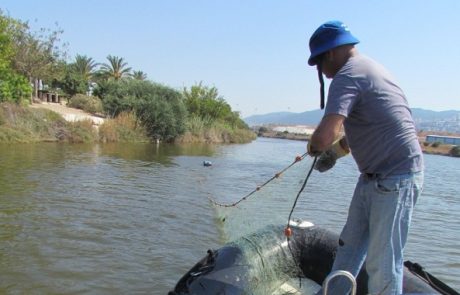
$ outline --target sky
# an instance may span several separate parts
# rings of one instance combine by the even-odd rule
[[[0,0],[0,9],[13,18],[28,21],[32,31],[40,28],[63,29],[62,40],[66,43],[70,62],[78,54],[93,58],[97,62],[105,62],[108,55],[123,57],[131,68],[145,72],[150,80],[180,90],[198,83],[218,89],[219,93],[243,118],[252,115],[286,111],[298,113],[319,108],[319,86],[316,69],[307,65],[309,55],[308,40],[317,27],[328,20],[340,20],[347,24],[351,31],[361,42],[357,46],[359,51],[383,64],[392,74],[407,96],[410,106],[438,111],[447,110],[460,110],[460,0],[390,0],[332,1],[218,0],[129,0],[80,0],[76,1],[48,0]]]

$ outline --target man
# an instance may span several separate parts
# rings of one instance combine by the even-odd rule
[[[369,276],[368,287],[369,294],[402,294],[403,254],[411,219],[413,208],[422,189],[423,181],[423,156],[409,107],[405,95],[385,68],[373,60],[359,53],[354,45],[359,42],[342,22],[332,21],[320,26],[311,37],[309,43],[311,54],[308,63],[317,67],[322,88],[323,88],[322,74],[331,79],[325,113],[319,125],[312,136],[308,146],[309,155],[319,157],[315,168],[321,172],[330,169],[338,158],[351,152],[361,173],[349,209],[347,221],[340,236],[338,249],[332,270],[347,270],[356,277],[365,260],[365,266]],[[351,286],[345,278],[333,279],[329,287],[330,294],[347,294]],[[342,126],[346,135],[340,139]]]

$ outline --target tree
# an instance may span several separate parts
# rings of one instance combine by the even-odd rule
[[[38,88],[39,80],[49,81],[50,82],[62,73],[59,72],[59,61],[65,59],[66,52],[59,46],[60,40],[60,35],[64,32],[60,29],[53,30],[41,28],[36,34],[31,32],[27,22],[16,21],[10,26],[14,47],[14,55],[12,59],[12,65],[15,70],[28,78],[30,83],[34,84],[34,96],[38,97]]]
[[[77,74],[81,76],[86,82],[90,82],[92,78],[95,71],[95,69],[98,64],[91,58],[83,55],[79,55],[77,54],[74,62],[72,65],[72,70]]]
[[[133,79],[139,80],[143,80],[142,81],[147,79],[147,74],[142,71],[133,71],[132,75],[131,75]]]
[[[111,116],[115,117],[123,112],[127,112],[134,111],[141,122],[145,126],[150,137],[156,139],[171,140],[185,131],[185,124],[187,116],[187,111],[180,92],[169,87],[147,81],[143,81],[132,79],[124,79],[119,81],[111,80],[99,83],[94,93],[101,98],[105,113]]]
[[[0,9],[0,101],[10,101],[19,102],[31,93],[31,88],[25,77],[17,73],[12,66],[12,59],[14,55],[14,48],[13,37],[11,31],[11,27],[15,25],[16,21],[4,15]]]
[[[63,63],[63,74],[61,78],[53,81],[53,86],[61,88],[67,95],[73,96],[76,94],[86,94],[89,88],[89,84],[93,79],[95,73],[95,69],[97,65],[93,59],[86,56],[80,55],[76,55],[75,59],[73,63],[67,64]]]
[[[192,115],[196,115],[203,118],[208,117],[215,119],[223,119],[232,113],[231,108],[228,104],[223,98],[224,97],[219,96],[217,88],[204,86],[200,83],[191,87],[190,90],[184,88],[183,93],[188,110]]]
[[[88,87],[88,82],[81,74],[76,72],[68,65],[65,74],[63,78],[55,82],[53,86],[61,88],[64,92],[70,96],[74,96],[76,94],[86,94]]]
[[[107,79],[111,79],[118,80],[128,76],[131,70],[131,68],[127,66],[127,63],[121,58],[116,56],[108,55],[107,58],[110,64],[104,63],[101,66],[101,74]]]
[[[187,107],[188,112],[193,116],[197,116],[212,124],[214,119],[227,124],[234,128],[239,128],[248,129],[248,126],[240,118],[239,112],[232,111],[230,105],[226,102],[224,98],[219,95],[216,87],[211,87],[203,86],[201,82],[193,86],[189,89],[185,88],[183,90],[184,101]]]

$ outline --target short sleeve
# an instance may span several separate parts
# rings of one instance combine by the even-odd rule
[[[336,114],[341,115],[347,117],[351,112],[353,107],[358,100],[360,96],[361,91],[359,87],[350,77],[342,75],[337,75],[332,81],[329,88],[327,104],[326,105],[325,115],[332,114]]]

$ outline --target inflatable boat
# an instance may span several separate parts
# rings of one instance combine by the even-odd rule
[[[327,282],[338,243],[338,235],[307,222],[292,221],[290,227],[292,231],[288,240],[284,233],[284,226],[269,226],[250,235],[241,237],[217,250],[208,250],[207,255],[188,271],[178,282],[173,290],[167,295],[204,294],[233,294],[314,294],[322,287],[327,290]],[[460,294],[427,272],[419,265],[406,261],[404,272],[403,290],[404,294],[412,293],[423,294],[439,294],[458,295]],[[351,274],[350,285],[356,294],[367,294],[367,274],[363,267],[355,282]],[[345,272],[334,275],[345,275],[350,273]]]

